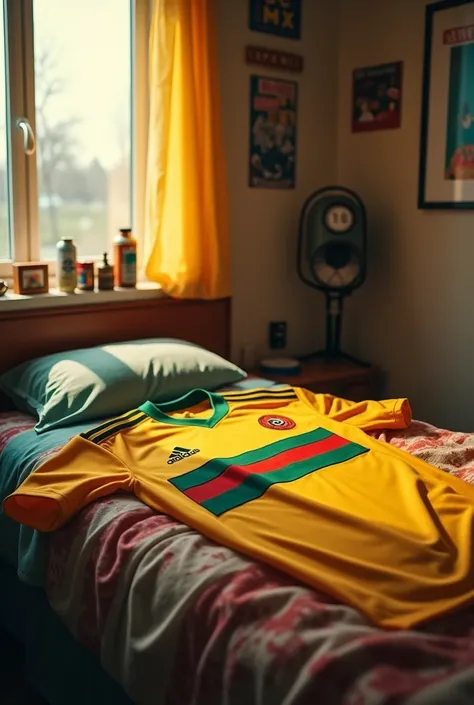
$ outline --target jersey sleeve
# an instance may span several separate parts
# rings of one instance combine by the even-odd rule
[[[404,398],[378,401],[372,400],[360,402],[355,402],[328,394],[317,394],[305,390],[306,395],[314,408],[318,413],[340,422],[346,423],[360,428],[365,431],[369,431],[385,429],[405,429],[411,422],[412,415],[408,400]]]
[[[132,474],[123,461],[111,452],[81,436],[77,436],[64,446],[62,450],[35,469],[16,491],[5,498],[3,502],[3,512],[12,519],[35,529],[46,532],[54,531],[65,523],[84,506],[98,498],[111,494],[119,490],[131,491],[132,483]]]

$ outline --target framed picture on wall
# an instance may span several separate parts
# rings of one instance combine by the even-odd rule
[[[425,43],[419,177],[418,208],[423,209],[474,209],[474,0],[444,0],[427,6],[425,20]]]
[[[352,132],[363,132],[399,128],[401,124],[402,80],[403,63],[399,61],[370,67],[358,68],[353,71],[352,104]]]
[[[252,75],[250,79],[250,143],[249,166],[249,186],[255,188],[286,189],[294,189],[296,179],[297,105],[298,83],[291,81],[271,77]]]

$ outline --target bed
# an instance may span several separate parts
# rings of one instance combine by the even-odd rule
[[[0,515],[1,587],[0,624],[25,646],[30,681],[52,705],[70,704],[205,705],[235,704],[302,705],[309,703],[360,705],[384,704],[439,705],[472,703],[474,692],[474,608],[466,608],[413,629],[393,632],[376,628],[361,613],[270,568],[216,544],[171,517],[154,511],[132,496],[116,495],[91,503],[62,528],[47,537],[21,528]],[[4,316],[0,326],[12,343],[0,352],[0,370],[36,355],[78,346],[159,334],[186,338],[228,356],[229,301],[178,305],[174,302],[119,304],[111,310],[92,307],[67,315],[62,311],[22,315],[20,323]],[[36,435],[33,418],[12,408],[0,412],[0,462],[12,469],[1,477],[0,492],[4,495],[43,458],[60,447],[83,426]],[[474,483],[474,434],[455,433],[414,421],[405,431],[373,431],[375,437],[405,450],[470,483]],[[245,380],[236,385],[246,389],[268,384],[265,380]],[[36,347],[31,345],[33,327],[42,332]]]

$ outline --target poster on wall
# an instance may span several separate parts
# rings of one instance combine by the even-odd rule
[[[265,33],[291,39],[300,39],[301,33],[301,6],[302,0],[249,0],[249,26],[251,30]]]
[[[427,6],[425,20],[425,58],[423,80],[422,126],[421,130],[418,207],[422,209],[474,209],[474,2],[457,0],[448,1]]]
[[[261,76],[254,75],[250,76],[250,144],[249,167],[249,186],[259,188],[290,189],[295,187],[297,115],[297,95],[298,87],[297,82]]]
[[[401,124],[402,78],[403,64],[401,61],[357,69],[353,71],[352,132],[363,132],[399,128]]]

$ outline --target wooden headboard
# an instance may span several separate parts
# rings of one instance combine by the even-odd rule
[[[202,346],[227,358],[230,353],[230,298],[211,301],[182,301],[158,298],[129,301],[115,301],[111,303],[67,306],[61,306],[12,312],[0,312],[0,373],[26,360],[56,352],[106,343],[153,337],[168,337],[184,339]]]

